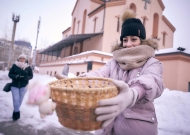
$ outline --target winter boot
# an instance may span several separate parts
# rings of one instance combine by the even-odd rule
[[[16,118],[16,112],[13,111],[12,118],[14,121]]]
[[[20,117],[20,112],[13,112],[12,118],[13,120],[14,121],[18,120]]]
[[[18,113],[18,119],[20,119],[20,110]]]

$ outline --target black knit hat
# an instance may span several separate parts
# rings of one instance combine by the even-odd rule
[[[130,18],[126,20],[125,20],[122,25],[121,35],[120,38],[121,43],[123,39],[123,38],[127,36],[137,36],[143,39],[146,39],[146,32],[144,26],[140,20],[141,19],[134,18]]]

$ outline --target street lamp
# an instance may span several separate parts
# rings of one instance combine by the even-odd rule
[[[9,70],[11,65],[12,59],[13,57],[14,59],[14,41],[16,30],[16,25],[19,21],[20,20],[20,16],[18,14],[18,16],[13,13],[12,16],[12,21],[14,22],[13,29],[12,37],[10,50],[9,51],[9,57],[8,64],[8,68]]]
[[[32,67],[33,69],[33,71],[36,65],[36,60],[37,48],[37,44],[39,31],[40,27],[41,17],[39,17],[38,25],[37,28],[37,32],[36,43],[33,55]]]

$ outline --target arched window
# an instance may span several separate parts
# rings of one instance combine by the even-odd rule
[[[162,43],[165,48],[166,35],[168,34],[164,31],[162,32],[163,36]]]
[[[87,10],[85,10],[83,14],[83,18],[82,29],[82,33],[83,35],[85,31],[86,19]]]
[[[72,34],[76,33],[75,32],[75,27],[76,19],[75,17],[73,23]]]
[[[130,9],[134,11],[136,14],[136,12],[137,8],[136,10],[136,5],[133,3],[130,4]]]
[[[74,54],[78,54],[78,47],[76,45],[74,49]]]
[[[152,37],[154,38],[158,38],[158,32],[159,20],[159,16],[156,12],[153,17],[153,30]]]

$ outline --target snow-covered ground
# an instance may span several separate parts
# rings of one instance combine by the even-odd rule
[[[5,93],[2,89],[6,83],[11,81],[8,76],[8,71],[0,71],[0,135],[18,134],[20,133],[28,135],[39,135],[37,134],[49,135],[53,134],[57,135],[61,134],[68,135],[89,135],[94,133],[92,132],[81,132],[68,129],[63,127],[59,122],[55,112],[54,114],[49,116],[44,119],[40,118],[38,110],[38,107],[34,106],[30,106],[26,105],[27,93],[24,99],[21,108],[21,119],[13,123],[11,117],[13,108],[12,101],[12,97],[11,92]],[[155,100],[155,106],[157,115],[158,123],[158,135],[190,135],[190,93],[181,92],[181,91],[172,90],[165,89],[161,97]],[[37,80],[42,81],[46,80],[46,82],[52,81],[56,79],[47,75],[34,74],[34,78],[31,81]]]

